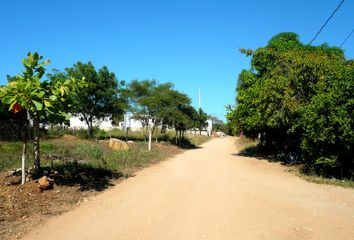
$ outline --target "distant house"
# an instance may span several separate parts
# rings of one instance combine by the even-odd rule
[[[70,124],[69,128],[77,130],[80,129],[87,129],[88,127],[85,121],[81,119],[82,118],[76,116],[72,116],[70,119]],[[109,118],[105,118],[101,120],[94,120],[93,125],[103,130],[105,130],[107,131],[112,129],[116,127],[114,126],[113,126],[111,121]]]
[[[112,122],[110,118],[106,118],[98,120],[94,120],[93,125],[98,128],[103,130],[108,131],[112,129],[117,128],[122,130],[126,128],[124,127],[130,127],[128,128],[132,131],[138,131],[142,130],[143,127],[141,121],[133,118],[131,113],[128,113],[124,114],[124,120],[125,121],[119,122],[118,126],[112,125]],[[70,124],[69,128],[78,130],[79,129],[87,129],[88,127],[86,123],[81,117],[73,116],[70,119]]]
[[[107,131],[117,128],[123,130],[127,128],[125,127],[128,127],[130,131],[141,131],[143,128],[142,122],[139,120],[133,118],[133,114],[129,112],[125,114],[124,115],[124,120],[120,122],[119,122],[118,126],[116,126],[112,125],[112,122],[110,118],[106,118],[99,120],[94,120],[93,126],[98,127],[98,128]],[[72,116],[70,119],[70,124],[69,128],[74,129],[86,129],[88,128],[86,122],[81,120],[83,119],[81,118],[76,116]],[[202,131],[202,135],[204,135],[211,136],[213,127],[213,123],[212,119],[208,119],[206,128]]]
[[[133,114],[129,112],[128,111],[125,115],[124,113],[124,120],[121,122],[119,122],[119,128],[123,130],[124,129],[129,128],[130,131],[141,131],[143,128],[142,122],[133,118]]]

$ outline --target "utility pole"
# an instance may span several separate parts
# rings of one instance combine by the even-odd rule
[[[199,87],[198,101],[199,99],[199,109],[201,109],[201,91]]]

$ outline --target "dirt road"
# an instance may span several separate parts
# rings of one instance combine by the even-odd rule
[[[72,211],[54,218],[25,237],[24,239],[39,240],[83,240],[100,239],[104,240],[129,239],[134,240],[213,239],[221,240],[228,239],[354,239],[354,190],[333,186],[309,183],[285,171],[285,167],[278,164],[237,155],[233,138],[223,138],[210,141],[197,150],[190,150],[172,159],[139,172],[136,177],[130,179],[94,198]]]

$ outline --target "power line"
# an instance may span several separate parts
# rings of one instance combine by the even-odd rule
[[[323,25],[320,29],[316,34],[309,44],[310,46],[312,43],[317,37],[321,32],[323,29],[334,15],[345,1],[346,0],[342,0],[340,4],[338,6],[332,13],[330,16]]]
[[[354,29],[353,29],[343,42],[340,44],[340,49],[342,47],[351,36],[354,32]]]

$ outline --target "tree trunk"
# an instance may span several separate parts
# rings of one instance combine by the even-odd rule
[[[92,138],[94,137],[93,121],[93,118],[91,117],[89,117],[89,126],[88,124],[89,137]]]
[[[152,130],[152,134],[154,134],[156,127],[156,122],[154,122]],[[157,134],[156,132],[155,135],[155,142],[158,143]]]
[[[126,131],[125,136],[126,141],[128,141],[128,133],[129,129],[130,128],[126,127]]]
[[[25,184],[26,180],[25,167],[26,157],[27,149],[28,129],[29,125],[28,124],[29,113],[26,109],[26,113],[23,118],[23,122],[22,135],[23,145],[21,161],[21,172],[22,174],[21,179],[21,183],[22,185]]]
[[[179,130],[179,143],[181,146],[182,140],[181,142],[182,138],[182,130]]]
[[[178,145],[178,130],[175,129],[175,144]]]
[[[152,135],[152,131],[150,125],[148,128],[149,133],[149,137],[148,150],[151,151],[151,147]]]
[[[88,133],[90,138],[93,138],[93,125],[92,121],[93,121],[92,117],[88,117],[85,115],[81,113],[88,127]]]
[[[39,116],[38,112],[34,112],[32,115],[33,127],[33,132],[34,156],[34,173],[37,174],[39,173],[40,165],[40,149],[39,140],[40,136],[39,127]]]
[[[21,183],[22,185],[25,184],[26,180],[25,169],[25,163],[26,157],[27,147],[27,143],[25,140],[23,143],[22,155],[21,160],[21,174],[22,172],[21,179]]]
[[[144,142],[146,142],[147,138],[146,134],[147,136],[147,126],[143,120],[142,122],[142,130],[144,137]]]

